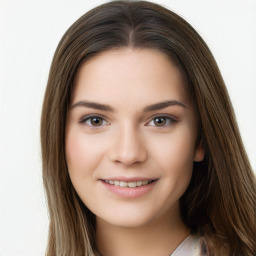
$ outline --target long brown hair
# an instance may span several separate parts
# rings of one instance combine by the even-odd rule
[[[211,255],[241,255],[254,256],[255,249],[255,179],[242,143],[233,111],[225,85],[216,63],[210,51],[204,41],[192,27],[183,19],[171,11],[156,4],[143,1],[114,1],[95,8],[84,15],[71,26],[62,38],[56,50],[51,67],[43,105],[41,124],[41,136],[43,171],[43,179],[48,201],[50,223],[47,256],[59,255],[63,256],[92,255],[98,255],[94,237],[95,220],[93,215],[80,200],[71,183],[68,173],[65,157],[65,124],[74,77],[79,66],[84,62],[101,52],[116,48],[126,47],[155,49],[169,56],[171,61],[178,65],[186,78],[189,92],[194,101],[197,111],[199,126],[198,142],[203,144],[205,152],[204,162],[194,164],[193,174],[189,187],[180,200],[180,206],[183,219],[187,226],[194,232],[202,232],[206,238]]]

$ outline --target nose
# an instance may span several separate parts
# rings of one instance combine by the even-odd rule
[[[110,160],[116,162],[121,163],[126,166],[131,166],[131,165],[145,162],[147,158],[147,152],[145,146],[141,137],[138,131],[134,128],[128,125],[126,125],[126,126],[122,128],[114,135],[115,137],[113,141],[113,143],[109,152],[109,156]]]

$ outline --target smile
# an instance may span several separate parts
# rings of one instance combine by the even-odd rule
[[[126,187],[131,188],[140,187],[148,184],[154,182],[154,180],[150,180],[136,181],[130,182],[114,180],[104,180],[104,182],[109,184],[112,185],[122,187]]]

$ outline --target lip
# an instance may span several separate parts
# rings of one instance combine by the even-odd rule
[[[110,177],[102,179],[99,180],[115,180],[129,182],[145,181],[148,180],[158,180],[157,178],[151,177],[128,177],[120,176],[116,176],[114,177]]]
[[[156,184],[158,180],[159,179],[154,178],[136,177],[111,177],[104,179],[100,179],[100,181],[105,188],[112,193],[119,197],[132,199],[144,196],[152,190]],[[154,180],[154,181],[145,185],[133,188],[116,186],[105,182],[104,180],[115,180],[129,182],[143,181],[150,180]]]

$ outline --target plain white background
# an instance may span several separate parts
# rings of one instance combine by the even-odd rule
[[[47,237],[48,221],[41,176],[41,169],[39,127],[41,106],[51,60],[57,45],[62,35],[71,24],[89,9],[106,1],[96,0],[92,1],[30,0],[1,0],[0,6],[0,126],[0,256],[31,256],[44,255]],[[218,63],[230,94],[237,117],[242,137],[254,170],[256,170],[256,104],[254,99],[256,94],[256,77],[255,66],[256,52],[255,48],[256,42],[256,5],[254,0],[172,0],[168,1],[160,0],[155,2],[162,4],[178,13],[193,25],[209,45]]]

